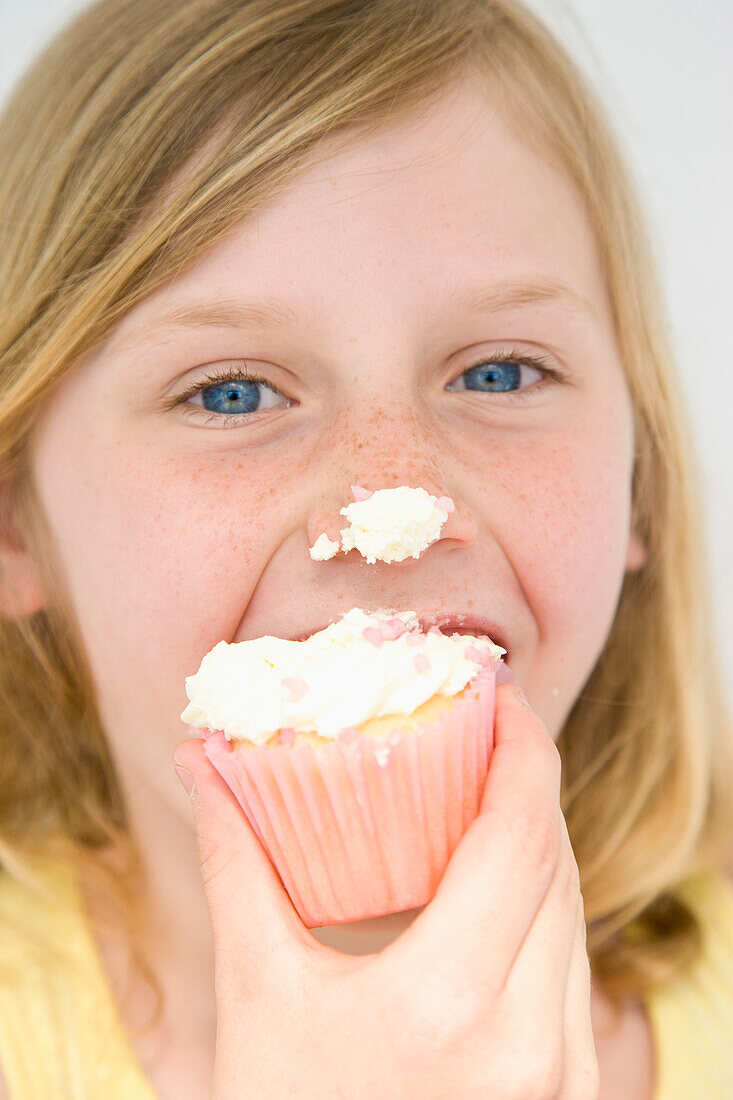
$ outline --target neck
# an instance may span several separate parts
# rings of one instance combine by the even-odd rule
[[[143,890],[140,902],[140,951],[151,967],[162,996],[162,1015],[154,1033],[169,1037],[172,1042],[209,1036],[213,1044],[215,1029],[214,960],[213,937],[199,867],[194,829],[147,784],[141,775],[125,785],[131,830],[142,860]],[[148,985],[135,966],[122,919],[112,920],[97,887],[88,882],[82,882],[82,893],[91,921],[104,970],[128,1032],[134,1036],[145,1030],[154,1004]],[[113,871],[118,858],[113,852],[107,859]]]

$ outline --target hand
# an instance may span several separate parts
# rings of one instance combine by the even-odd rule
[[[578,872],[560,805],[560,755],[542,722],[518,697],[513,683],[497,687],[494,749],[479,814],[455,850],[434,898],[400,937],[376,955],[348,956],[319,944],[305,928],[235,798],[203,753],[201,740],[189,739],[176,749],[176,759],[195,776],[194,806],[201,870],[214,934],[217,1031],[213,1100],[298,1098],[302,1100],[479,1100],[596,1100],[600,1086],[590,1015],[590,976]]]

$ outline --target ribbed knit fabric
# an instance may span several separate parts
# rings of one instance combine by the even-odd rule
[[[133,1054],[69,871],[48,865],[43,877],[56,888],[53,897],[44,898],[6,873],[0,873],[0,1062],[13,1100],[155,1100],[155,1094]],[[721,874],[709,872],[686,881],[680,889],[702,918],[703,952],[688,973],[665,986],[647,1000],[657,1057],[655,1100],[733,1100],[733,888]]]

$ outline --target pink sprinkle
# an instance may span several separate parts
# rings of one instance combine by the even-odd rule
[[[395,640],[400,637],[406,632],[407,628],[402,620],[396,617],[388,620],[381,620],[380,625],[381,633],[383,638],[388,641]]]
[[[281,746],[288,748],[292,747],[296,738],[296,731],[292,728],[282,728],[279,733],[279,741]]]
[[[356,741],[360,735],[359,730],[354,726],[349,726],[341,729],[336,737],[339,744],[350,744]]]
[[[368,627],[363,630],[363,637],[378,648],[382,645],[384,640],[382,632],[378,627]]]
[[[455,505],[452,499],[448,496],[442,496],[435,501],[435,506],[451,514],[455,509]]]
[[[422,645],[424,636],[419,632],[411,632],[407,639],[407,645],[412,647]]]
[[[439,627],[436,625],[430,628],[428,632],[429,634],[433,634],[439,636],[443,636],[441,631]]]
[[[373,495],[373,491],[369,491],[362,487],[357,485],[351,485],[351,490],[355,503],[369,499]]]
[[[473,645],[471,645],[466,648],[465,653],[466,658],[484,666],[490,663],[493,659],[490,654],[486,649],[481,649]]]
[[[429,658],[423,653],[418,653],[413,656],[413,664],[417,672],[420,673],[428,672],[431,666]]]
[[[304,696],[308,689],[307,683],[303,680],[299,678],[289,677],[283,677],[281,680],[282,685],[290,692],[290,702],[298,702]]]

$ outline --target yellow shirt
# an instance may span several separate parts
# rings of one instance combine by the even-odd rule
[[[60,901],[47,900],[6,873],[0,873],[0,1062],[12,1100],[156,1100],[156,1095],[132,1051],[69,869],[61,865],[44,867],[43,878],[54,883]]]
[[[722,873],[707,872],[689,879],[680,886],[679,892],[701,918],[703,942],[701,954],[688,972],[657,989],[646,1001],[655,1044],[656,1062],[656,1087],[653,1100],[733,1100],[733,887]]]
[[[69,871],[57,866],[47,871],[62,893],[62,903],[46,900],[5,873],[0,873],[0,1062],[13,1100],[155,1100],[155,1094],[133,1054]],[[731,1100],[733,1096],[733,889],[721,874],[709,872],[688,880],[681,888],[702,919],[703,952],[690,971],[653,994],[647,1002],[655,1042],[657,1081],[653,1100]]]

